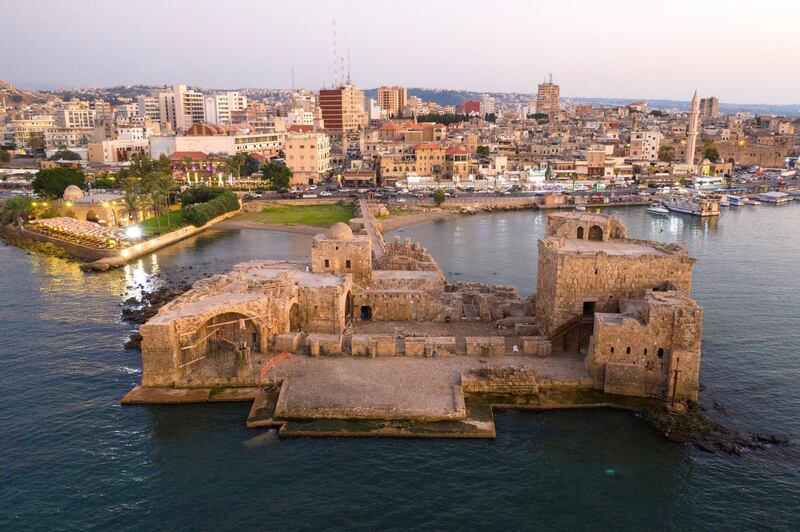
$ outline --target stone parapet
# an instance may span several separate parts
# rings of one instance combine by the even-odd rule
[[[412,357],[433,357],[456,354],[456,341],[455,337],[407,337],[404,339],[405,351],[405,355]]]
[[[523,354],[535,356],[551,356],[552,345],[550,340],[543,336],[529,336],[527,337],[521,337]]]
[[[464,392],[469,393],[483,393],[513,395],[531,395],[538,394],[539,389],[534,369],[530,368],[498,367],[500,368],[483,368],[475,369],[461,376],[461,385]]]
[[[321,356],[343,356],[343,336],[335,334],[308,334],[306,341],[311,355],[316,357]]]
[[[467,356],[481,356],[496,357],[505,355],[505,338],[501,337],[494,336],[490,337],[465,337],[466,347]]]
[[[391,335],[363,334],[354,334],[351,338],[351,356],[357,356],[380,357],[389,357],[397,355],[397,341],[395,337]]]

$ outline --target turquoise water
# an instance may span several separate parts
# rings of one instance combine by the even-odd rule
[[[243,527],[285,529],[636,529],[797,529],[800,525],[800,454],[797,445],[748,453],[741,458],[711,455],[687,446],[668,443],[632,414],[608,411],[500,412],[496,441],[338,439],[277,440],[271,432],[246,430],[247,404],[121,408],[118,401],[140,378],[139,352],[121,349],[131,327],[120,320],[120,303],[143,287],[215,273],[250,258],[306,259],[310,240],[307,236],[253,231],[208,232],[122,270],[87,275],[70,263],[0,245],[0,471],[2,475],[0,529],[230,529]],[[655,218],[638,209],[610,211],[625,220],[631,236],[682,242],[697,259],[693,294],[704,307],[703,402],[721,401],[729,413],[726,422],[738,428],[783,433],[800,440],[800,205],[726,210],[718,223],[681,216]],[[543,233],[544,217],[536,212],[524,211],[468,217],[419,225],[398,232],[423,242],[452,279],[515,284],[526,294],[535,287],[536,239]]]

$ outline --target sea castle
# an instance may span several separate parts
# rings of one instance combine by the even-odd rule
[[[539,246],[537,291],[523,300],[515,288],[477,283],[449,283],[429,252],[409,239],[385,243],[367,202],[361,201],[361,217],[314,236],[309,264],[255,260],[237,265],[232,272],[197,282],[191,290],[161,308],[157,315],[141,327],[143,372],[141,385],[124,398],[127,403],[210,401],[222,389],[229,399],[240,398],[272,403],[265,418],[279,425],[293,419],[401,419],[425,422],[470,418],[470,399],[483,393],[536,397],[548,389],[572,389],[591,393],[600,402],[614,403],[614,398],[645,398],[671,407],[698,399],[702,310],[690,296],[693,261],[681,246],[627,238],[625,226],[615,217],[582,213],[551,213]],[[267,384],[274,390],[271,401],[263,395]]]

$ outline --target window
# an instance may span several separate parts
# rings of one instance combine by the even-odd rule
[[[663,348],[659,348],[657,352],[658,359],[659,358],[663,358],[664,353],[664,349]]]
[[[325,259],[324,262],[324,267],[327,268],[328,268],[330,264],[328,259]]]
[[[626,354],[630,354],[631,353],[631,349],[629,345],[626,349]]]
[[[613,345],[612,347],[611,345],[610,352],[613,354],[615,350]]]
[[[346,268],[349,269],[351,268],[351,260],[346,260]]]

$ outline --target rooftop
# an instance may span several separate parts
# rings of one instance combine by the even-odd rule
[[[621,240],[611,240],[607,242],[571,239],[561,239],[559,249],[565,252],[573,253],[594,254],[604,253],[609,255],[635,257],[647,255],[665,255],[666,253],[651,245],[644,244],[640,242],[633,242]]]

